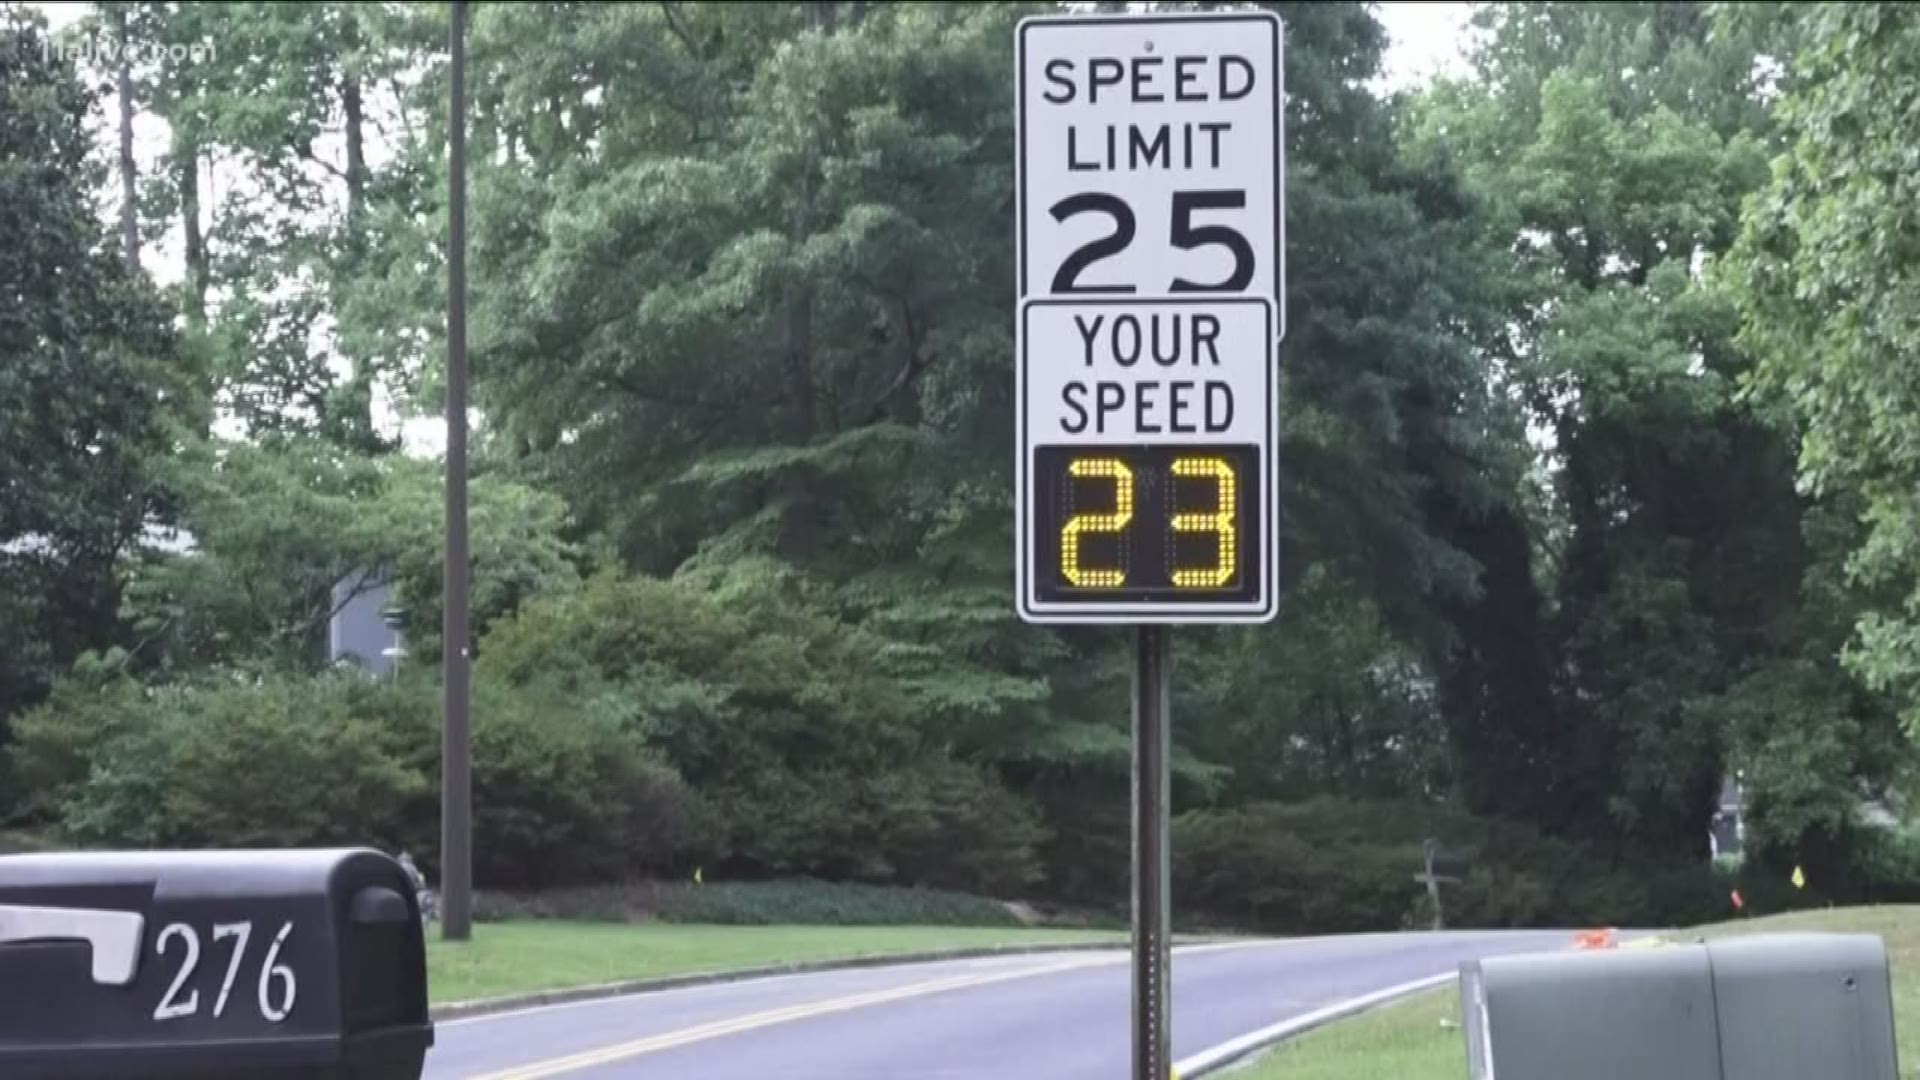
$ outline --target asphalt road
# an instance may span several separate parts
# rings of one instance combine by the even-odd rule
[[[1117,1080],[1127,1075],[1131,987],[1127,954],[1117,951],[949,962],[781,977],[566,1005],[442,1024],[426,1072],[427,1080],[613,1080]],[[1571,938],[1561,933],[1384,935],[1193,947],[1176,954],[1174,1041],[1177,1060],[1278,1022],[1363,995],[1454,970],[1462,959],[1565,948]]]

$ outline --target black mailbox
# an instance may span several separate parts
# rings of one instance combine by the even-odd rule
[[[397,862],[377,851],[344,850],[50,854],[0,857],[0,1078],[7,1080],[322,1080],[418,1080],[434,1036],[428,1013],[423,929],[412,884]]]

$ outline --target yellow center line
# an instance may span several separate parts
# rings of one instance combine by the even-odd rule
[[[951,991],[1121,962],[1121,958],[1104,957],[1093,959],[1078,959],[1017,971],[952,977],[767,1011],[698,1026],[473,1077],[468,1080],[539,1080],[775,1025]]]

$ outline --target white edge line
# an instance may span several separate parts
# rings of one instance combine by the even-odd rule
[[[1444,986],[1457,978],[1456,973],[1444,973],[1352,999],[1283,1021],[1178,1061],[1175,1066],[1176,1073],[1184,1079],[1203,1076],[1259,1050],[1334,1021],[1344,1019],[1395,1000]]]

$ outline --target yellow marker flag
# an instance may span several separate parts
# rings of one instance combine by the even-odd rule
[[[1793,873],[1791,880],[1796,889],[1804,889],[1807,881],[1806,877],[1801,867],[1796,866]]]
[[[693,880],[696,885],[703,884],[703,867],[696,867],[693,876]]]

